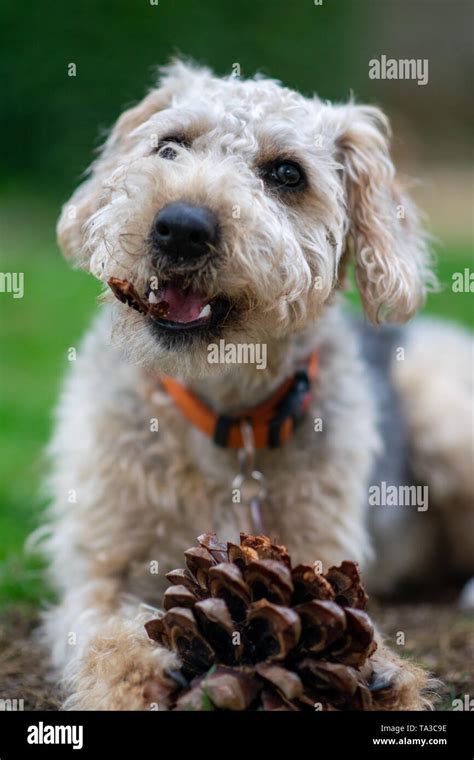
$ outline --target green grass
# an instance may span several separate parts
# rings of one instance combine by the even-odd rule
[[[435,249],[437,253],[437,273],[441,286],[440,292],[430,295],[425,308],[425,312],[437,315],[442,318],[457,321],[474,330],[474,307],[471,293],[467,292],[459,293],[454,293],[451,288],[452,284],[452,275],[456,272],[463,272],[465,268],[474,271],[474,262],[472,246],[468,244],[462,245],[458,243],[450,246],[440,245]]]
[[[50,218],[36,217],[34,208],[27,222],[16,218],[15,208],[5,210],[2,221],[1,272],[24,272],[24,297],[16,300],[8,293],[0,293],[0,342],[3,368],[0,378],[0,444],[2,453],[0,463],[0,607],[12,601],[33,603],[44,593],[39,560],[24,551],[24,540],[39,523],[44,501],[40,491],[44,463],[43,450],[51,429],[52,411],[62,378],[68,367],[67,349],[77,345],[94,309],[96,297],[99,291],[98,283],[83,273],[72,272],[60,255],[54,243],[54,223],[48,224]]]
[[[40,489],[44,468],[43,451],[51,430],[53,409],[62,378],[68,367],[67,353],[69,346],[77,347],[83,332],[90,320],[100,288],[94,280],[83,273],[73,272],[62,258],[54,242],[54,211],[25,199],[21,204],[13,203],[5,207],[3,213],[0,269],[4,272],[24,272],[25,292],[23,299],[13,299],[12,294],[0,293],[0,341],[3,370],[0,377],[1,418],[0,439],[1,452],[0,469],[0,607],[12,602],[35,603],[47,592],[41,578],[41,562],[24,551],[24,541],[32,530],[41,523],[41,512],[45,504]],[[448,284],[443,291],[429,299],[426,311],[450,318],[474,327],[472,303],[469,294],[453,294],[450,288],[451,273],[473,265],[468,246],[457,246],[440,250],[439,273],[441,281]]]
[[[453,272],[463,272],[465,267],[474,272],[474,260],[471,245],[456,243],[449,246],[443,245],[435,246],[436,258],[436,270],[440,286],[439,291],[429,295],[423,312],[463,324],[471,329],[474,329],[474,307],[472,299],[472,293],[453,293],[451,288]],[[358,294],[354,290],[347,295],[352,303],[359,306]]]

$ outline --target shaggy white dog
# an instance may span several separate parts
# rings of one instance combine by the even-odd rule
[[[233,481],[238,470],[236,450],[216,443],[188,420],[160,384],[161,376],[177,378],[216,414],[235,415],[265,401],[316,351],[319,363],[309,410],[284,445],[259,449],[257,465],[266,477],[268,497],[262,507],[268,532],[287,545],[295,561],[320,560],[324,566],[352,558],[366,566],[372,555],[366,515],[375,462],[382,449],[377,396],[361,347],[360,334],[340,308],[347,262],[353,257],[357,284],[369,321],[407,321],[422,303],[433,282],[426,243],[413,206],[397,183],[389,153],[387,120],[378,109],[354,104],[334,105],[303,96],[267,79],[217,79],[207,70],[177,62],[164,70],[158,87],[119,118],[89,176],[65,206],[58,226],[60,244],[66,256],[105,283],[114,277],[131,284],[142,303],[163,306],[163,312],[135,310],[115,300],[110,290],[67,380],[52,446],[52,530],[48,544],[53,580],[62,600],[46,617],[45,628],[56,665],[64,671],[70,709],[147,709],[151,700],[167,707],[167,669],[176,658],[147,640],[140,602],[159,603],[159,587],[198,534],[217,528],[221,536],[233,535],[242,523],[238,505],[233,504]],[[428,571],[434,509],[443,521],[444,555],[437,560],[467,574],[474,554],[471,467],[469,337],[453,328],[423,322],[392,343],[386,363],[406,415],[413,474],[429,486],[430,510],[421,511],[409,506],[386,512],[386,543],[374,572],[380,589],[403,575]],[[381,645],[375,657],[378,677],[399,686],[398,708],[421,708],[426,676],[414,666],[403,665]],[[261,344],[266,346],[267,367],[209,363],[208,344],[224,339],[227,344]],[[395,361],[395,348],[404,346],[403,360]]]

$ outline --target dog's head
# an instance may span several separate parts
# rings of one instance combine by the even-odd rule
[[[352,251],[364,310],[372,321],[408,319],[422,302],[430,277],[427,249],[413,206],[397,187],[389,154],[387,121],[379,109],[351,104],[333,105],[306,98],[267,79],[244,80],[215,78],[210,72],[177,62],[163,71],[159,87],[151,91],[139,105],[121,114],[88,178],[65,205],[58,226],[59,242],[65,254],[106,283],[112,276],[129,281],[144,302],[165,304],[162,316],[143,314],[118,304],[115,317],[122,342],[135,359],[164,369],[209,367],[206,361],[208,343],[219,336],[230,342],[262,341],[300,331],[316,318],[341,282],[343,266]]]

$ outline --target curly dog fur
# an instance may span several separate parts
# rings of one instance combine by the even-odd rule
[[[209,365],[206,340],[169,341],[151,328],[149,319],[114,300],[109,291],[66,381],[51,447],[51,532],[47,542],[52,578],[62,600],[45,615],[44,631],[67,689],[66,707],[73,709],[147,709],[152,700],[167,708],[166,668],[176,664],[175,656],[149,643],[143,628],[143,602],[156,604],[158,587],[199,533],[217,527],[221,534],[239,527],[229,504],[236,467],[235,451],[219,448],[186,421],[159,385],[160,373],[179,378],[218,412],[234,412],[263,401],[317,347],[321,363],[310,413],[285,447],[259,452],[258,466],[268,479],[270,532],[287,545],[295,561],[321,560],[325,567],[349,558],[367,566],[374,554],[367,524],[367,490],[375,460],[382,447],[376,402],[352,324],[341,306],[347,261],[354,259],[356,281],[368,320],[405,322],[416,312],[435,283],[426,240],[414,207],[397,180],[390,156],[388,119],[376,108],[353,104],[334,105],[302,96],[269,79],[219,79],[206,70],[177,61],[163,70],[158,87],[119,118],[87,178],[64,207],[58,226],[59,243],[66,257],[106,283],[111,276],[127,279],[144,295],[152,277],[167,281],[169,264],[153,254],[149,234],[156,212],[176,200],[212,210],[219,223],[219,240],[201,265],[181,271],[185,283],[205,292],[207,300],[224,295],[233,308],[218,328],[227,343],[265,343],[269,354],[266,372],[252,365]],[[406,358],[392,370],[407,417],[415,471],[430,486],[432,501],[446,505],[444,519],[464,573],[473,559],[472,538],[462,526],[472,519],[472,478],[467,464],[470,338],[460,331],[431,323],[406,333]],[[396,698],[390,709],[424,708],[427,675],[398,658],[381,643],[374,661],[379,679],[396,685]],[[281,193],[266,183],[262,168],[282,158],[303,166],[307,184],[300,193]],[[403,533],[395,565],[375,574],[380,588],[411,572],[410,557],[404,556]],[[440,343],[447,340],[454,362],[438,362]],[[313,419],[323,420],[323,432],[314,432]],[[159,562],[159,576],[150,572],[151,562]]]

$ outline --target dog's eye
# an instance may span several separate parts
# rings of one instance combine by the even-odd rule
[[[160,158],[163,158],[169,160],[174,160],[178,154],[177,150],[172,146],[175,145],[186,148],[190,147],[189,141],[184,137],[180,135],[172,135],[161,139],[158,145],[153,152],[158,154]]]
[[[274,166],[271,171],[271,179],[277,184],[288,187],[296,187],[302,183],[303,179],[303,170],[295,163],[291,162],[281,162]]]
[[[266,182],[273,187],[279,190],[301,190],[306,187],[307,182],[305,173],[301,166],[294,161],[284,160],[274,162],[268,166],[264,167],[263,173],[263,177]]]
[[[306,176],[303,169],[295,161],[283,160],[271,164],[264,169],[264,179],[275,188],[285,190],[296,190],[303,189],[306,185]]]

